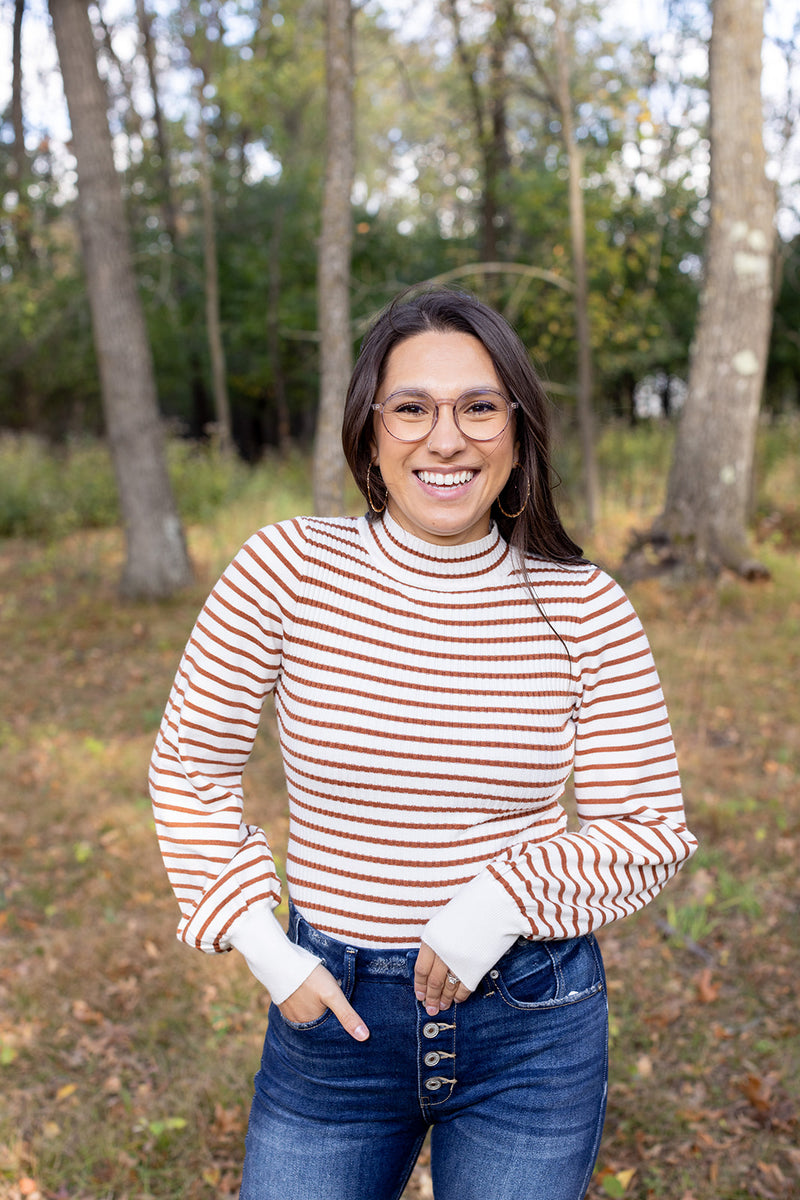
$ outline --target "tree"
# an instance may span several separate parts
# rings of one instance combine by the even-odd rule
[[[107,431],[119,490],[126,535],[126,559],[120,587],[126,596],[148,598],[165,597],[190,581],[192,573],[168,475],[151,356],[133,268],[129,234],[119,180],[115,168],[107,118],[105,92],[97,70],[91,21],[84,0],[50,0],[50,10],[69,113],[78,172],[78,214]]]
[[[194,90],[197,114],[197,159],[201,198],[206,334],[208,344],[218,445],[223,453],[230,453],[233,446],[226,360],[222,331],[213,166],[206,115],[207,94],[213,95],[216,89],[211,82],[213,48],[223,44],[224,28],[219,4],[206,3],[203,7],[203,20],[199,21],[191,3],[182,8],[182,18],[196,34],[187,38],[187,44],[194,69]]]
[[[203,95],[204,85],[197,84],[198,123],[198,165],[202,203],[203,253],[206,327],[212,376],[212,387],[216,420],[216,435],[221,451],[226,454],[231,452],[233,447],[225,354],[220,315],[220,288],[211,157],[208,146],[208,132],[203,114],[204,99]]]
[[[501,200],[503,173],[508,169],[509,159],[507,140],[507,106],[509,85],[505,67],[505,60],[509,43],[513,4],[508,0],[496,0],[492,22],[487,35],[478,43],[467,44],[463,34],[461,18],[456,0],[446,0],[445,7],[453,27],[455,54],[462,68],[469,95],[476,138],[482,163],[481,222],[481,257],[484,262],[494,262],[498,259],[497,227],[507,219]],[[486,68],[488,95],[484,95],[480,80],[483,73],[479,59],[484,42],[488,42],[488,63]]]
[[[558,120],[567,160],[568,195],[572,266],[575,282],[574,302],[578,362],[577,383],[577,408],[582,456],[586,522],[589,529],[594,527],[599,511],[600,488],[595,446],[595,426],[593,404],[593,375],[589,296],[589,284],[586,245],[586,221],[582,189],[584,176],[583,154],[576,135],[569,64],[575,59],[575,38],[567,33],[561,0],[550,0],[554,19],[555,70],[553,74],[545,65],[531,38],[521,28],[520,35]]]
[[[661,560],[673,565],[676,560],[702,571],[728,567],[749,578],[764,575],[766,570],[749,556],[746,528],[751,497],[755,441],[772,318],[775,191],[766,176],[760,81],[764,0],[715,0],[710,50],[711,168],[711,209],[701,307],[691,358],[687,399],[680,419],[664,509],[647,541],[662,546]]]
[[[21,46],[24,9],[24,0],[15,0],[14,11],[12,53],[12,83],[11,116],[14,139],[13,146],[13,156],[14,180],[17,192],[17,209],[19,218],[17,222],[17,238],[21,254],[28,258],[31,252],[29,223],[27,217],[26,190],[28,167],[25,145],[22,99],[22,59]]]
[[[340,436],[344,400],[352,364],[352,338],[350,324],[350,275],[353,228],[351,197],[354,176],[353,19],[351,0],[327,0],[326,59],[327,91],[327,125],[326,168],[318,266],[318,302],[321,370],[320,397],[314,456],[314,507],[318,514],[336,514],[343,509],[345,469]]]
[[[188,283],[186,257],[180,228],[179,208],[171,173],[171,151],[158,76],[153,21],[145,0],[135,0],[141,52],[144,60],[152,105],[154,129],[151,160],[154,165],[158,203],[159,231],[167,234],[172,286],[166,291],[167,333],[169,340],[169,355],[175,374],[183,383],[182,392],[191,398],[188,428],[197,436],[205,431],[209,418],[207,394],[192,327],[196,323],[186,318],[187,301],[191,290]],[[159,313],[158,328],[164,331],[164,321]],[[203,204],[207,190],[203,185]]]

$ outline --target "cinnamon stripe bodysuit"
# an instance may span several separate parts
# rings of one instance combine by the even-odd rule
[[[274,695],[290,808],[287,878],[292,901],[312,925],[356,947],[415,947],[434,915],[439,944],[458,943],[460,956],[482,966],[519,934],[538,939],[576,937],[638,909],[658,893],[696,846],[686,827],[674,748],[660,685],[642,626],[620,587],[598,567],[527,560],[528,582],[496,528],[480,542],[444,547],[413,538],[385,513],[379,522],[360,518],[299,518],[264,528],[250,538],[220,579],[198,618],[176,676],[152,760],[150,780],[161,851],[182,912],[178,937],[207,952],[229,949],[233,928],[251,912],[279,904],[280,884],[265,835],[243,812],[242,773],[252,748],[265,698]],[[572,772],[578,820],[572,828],[560,800]]]

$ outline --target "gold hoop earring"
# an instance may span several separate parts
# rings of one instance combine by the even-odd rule
[[[370,462],[368,466],[366,478],[366,486],[368,502],[371,510],[376,514],[382,513],[386,507],[386,499],[380,508],[376,507],[373,501],[371,490],[370,482],[371,469],[373,464]]]
[[[519,517],[525,509],[529,501],[531,489],[530,486],[530,478],[526,476],[526,482],[527,488],[525,498],[521,506],[518,511],[512,514],[507,512],[503,507],[499,495],[496,502],[502,514],[509,519],[515,519]],[[519,463],[514,465],[518,467]]]

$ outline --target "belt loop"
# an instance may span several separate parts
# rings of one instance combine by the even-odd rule
[[[300,930],[299,925],[301,918],[297,910],[290,900],[289,905],[288,935],[290,940],[297,944],[299,943]]]

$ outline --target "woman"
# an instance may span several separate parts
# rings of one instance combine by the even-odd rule
[[[269,1025],[249,1123],[242,1200],[385,1200],[400,1197],[429,1126],[436,1200],[580,1199],[588,1186],[602,1130],[607,1082],[607,1010],[603,970],[594,930],[645,905],[691,854],[667,714],[646,638],[625,596],[610,578],[584,559],[559,522],[551,494],[546,397],[520,341],[498,314],[469,296],[440,290],[390,306],[366,336],[348,393],[342,438],[348,462],[371,510],[366,518],[300,518],[260,530],[241,550],[205,604],[181,663],[154,754],[151,782],[162,852],[182,909],[179,937],[207,952],[237,948],[272,996]],[[274,691],[290,802],[287,873],[291,907],[288,937],[273,915],[281,890],[264,833],[243,819],[241,777],[267,692]],[[571,831],[559,799],[572,772],[580,827]]]

